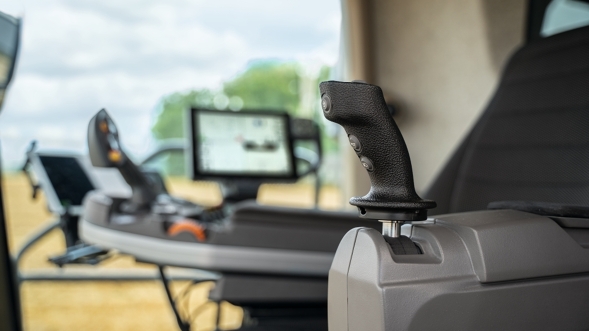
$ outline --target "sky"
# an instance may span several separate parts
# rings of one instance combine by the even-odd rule
[[[339,0],[217,0],[213,1],[195,0],[25,0],[24,5],[24,20],[20,55],[16,72],[0,115],[0,136],[3,168],[14,169],[22,164],[27,146],[31,140],[38,140],[40,148],[83,152],[86,147],[86,132],[88,121],[99,109],[106,108],[119,127],[123,144],[131,155],[144,155],[155,146],[150,132],[161,98],[172,93],[202,88],[220,88],[222,82],[230,79],[247,68],[249,62],[264,59],[278,59],[300,62],[310,68],[318,68],[321,64],[333,65],[338,61],[341,13]]]

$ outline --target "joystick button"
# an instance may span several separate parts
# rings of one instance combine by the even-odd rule
[[[360,161],[362,165],[367,171],[371,172],[374,170],[374,166],[371,160],[368,158],[364,156],[363,155],[360,159]]]
[[[321,102],[321,106],[324,112],[328,112],[330,111],[332,106],[330,97],[326,94],[322,96]]]
[[[361,143],[360,142],[357,137],[353,135],[349,135],[349,142],[352,147],[356,152],[360,152],[362,149]]]

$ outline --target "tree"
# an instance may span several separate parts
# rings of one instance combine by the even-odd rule
[[[229,97],[236,96],[243,99],[243,109],[270,110],[278,110],[287,111],[292,114],[297,110],[300,101],[299,94],[299,82],[300,78],[297,72],[297,65],[293,63],[282,63],[274,61],[260,61],[252,64],[247,70],[230,81],[225,83],[223,87],[223,93]]]
[[[228,107],[234,110],[245,109],[286,111],[292,115],[303,114],[320,114],[319,110],[313,109],[305,109],[313,106],[301,104],[301,84],[300,65],[292,62],[266,61],[258,61],[250,64],[247,69],[229,81],[224,83],[221,91],[212,91],[207,89],[195,90],[183,93],[174,93],[163,98],[160,105],[160,110],[152,130],[153,135],[157,140],[161,140],[185,137],[187,112],[192,107],[224,109]],[[165,161],[164,172],[169,175],[185,175],[185,160],[183,155],[172,155]],[[318,86],[319,82],[328,78],[330,67],[322,67],[318,77],[303,77],[307,80],[312,79],[311,85]],[[324,135],[324,150],[329,151],[337,147],[337,141]],[[319,108],[319,93],[318,88],[314,88],[313,96],[317,101],[312,104]],[[322,126],[322,119],[314,118]]]
[[[215,94],[209,90],[204,89],[202,90],[194,90],[187,93],[175,93],[163,98],[161,102],[161,108],[156,121],[152,128],[152,133],[157,140],[161,140],[177,138],[184,138],[186,134],[185,129],[185,120],[188,110],[192,107],[196,107],[211,108]]]

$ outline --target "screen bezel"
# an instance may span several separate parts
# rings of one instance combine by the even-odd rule
[[[49,211],[60,215],[64,214],[66,211],[59,199],[52,185],[48,175],[41,161],[40,157],[65,157],[75,159],[93,186],[95,190],[99,188],[96,181],[93,176],[88,170],[86,165],[83,161],[83,156],[75,153],[59,152],[49,152],[43,151],[41,152],[35,152],[30,155],[31,168],[37,178],[37,183],[43,191],[46,198]],[[82,205],[70,206],[67,211],[69,213],[73,215],[80,215],[82,211]]]
[[[242,110],[234,112],[201,108],[191,108],[189,112],[189,127],[190,135],[189,148],[190,154],[189,158],[190,162],[191,177],[193,180],[212,179],[233,179],[281,181],[292,181],[297,179],[296,160],[294,153],[294,140],[291,133],[290,116],[285,111],[271,110]],[[286,125],[285,129],[287,137],[287,146],[289,150],[288,155],[290,167],[290,173],[278,175],[265,173],[253,173],[241,174],[233,172],[214,172],[216,173],[203,172],[199,170],[199,147],[197,143],[197,138],[199,133],[197,123],[198,113],[228,114],[238,116],[259,115],[276,117],[282,119]]]

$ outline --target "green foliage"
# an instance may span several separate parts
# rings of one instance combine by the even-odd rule
[[[292,114],[297,110],[300,101],[299,94],[299,84],[300,78],[297,72],[297,68],[296,64],[290,63],[268,62],[257,62],[251,66],[244,72],[236,77],[232,80],[224,84],[223,89],[224,94],[230,97],[235,96],[240,97],[243,101],[243,105],[244,109],[252,109],[285,110]]]
[[[188,110],[191,106],[207,108],[211,108],[212,106],[214,95],[211,91],[204,89],[191,91],[187,93],[177,93],[164,97],[161,104],[161,110],[157,118],[156,122],[152,128],[152,132],[155,138],[160,140],[185,137],[185,122]]]
[[[160,105],[160,110],[155,123],[152,128],[152,133],[157,140],[162,140],[176,138],[184,138],[187,133],[186,128],[187,112],[190,107],[214,108],[221,109],[229,107],[235,110],[239,109],[272,110],[286,111],[295,116],[299,113],[304,114],[313,114],[314,118],[323,127],[323,122],[321,118],[315,117],[320,115],[319,106],[319,91],[316,87],[313,98],[317,100],[312,106],[300,104],[302,97],[300,87],[303,79],[314,79],[313,85],[318,87],[318,83],[329,78],[330,67],[322,67],[317,78],[301,77],[300,72],[300,67],[297,63],[272,61],[260,61],[252,64],[244,71],[231,80],[224,83],[221,91],[216,92],[205,89],[174,93],[163,98]],[[171,155],[165,162],[164,171],[169,175],[185,175],[185,166],[184,155]],[[337,150],[337,140],[332,137],[327,137],[324,131],[323,138],[324,151],[332,151]],[[237,107],[231,102],[238,99]],[[301,109],[312,107],[317,109]],[[220,100],[226,102],[216,102]]]
[[[322,66],[322,67],[319,72],[319,74],[317,80],[317,96],[319,99],[320,93],[318,87],[319,83],[325,81],[329,80],[331,73],[331,69],[333,68],[326,66]]]
[[[321,100],[320,92],[318,87],[320,82],[326,81],[330,79],[331,71],[332,67],[324,66],[320,70],[317,79],[316,83],[316,87],[317,85],[315,98],[317,101],[315,104],[317,108],[313,114],[315,115],[314,119],[316,123],[318,123],[321,129],[322,138],[322,142],[323,152],[326,154],[331,153],[335,153],[339,152],[339,142],[337,136],[330,136],[325,128],[326,121],[323,117],[322,109],[321,111],[320,106],[320,98]]]

